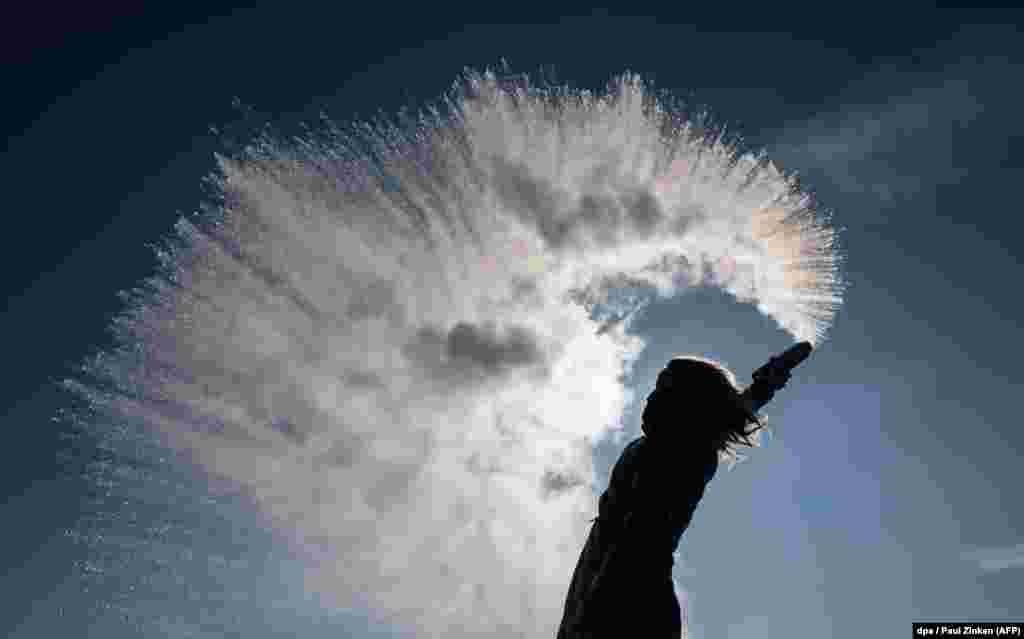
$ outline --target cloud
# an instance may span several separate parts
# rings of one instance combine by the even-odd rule
[[[434,386],[451,390],[483,383],[517,371],[527,373],[536,378],[542,378],[548,373],[547,368],[551,354],[545,352],[537,336],[529,327],[520,325],[500,325],[495,321],[486,321],[480,324],[459,320],[447,331],[432,327],[418,328],[402,350],[403,354],[422,371],[422,375]]]
[[[445,344],[446,354],[451,361],[479,367],[489,370],[496,370],[504,366],[521,366],[542,361],[543,356],[536,337],[529,328],[518,326],[507,327],[500,335],[494,321],[479,326],[463,321],[456,324],[448,334]]]
[[[1019,568],[1024,567],[1024,543],[1013,547],[1005,548],[991,548],[973,549],[962,553],[961,558],[966,561],[975,562],[983,572],[995,572],[1011,568]]]
[[[547,245],[559,249],[575,238],[578,242],[587,238],[593,239],[604,245],[613,245],[622,231],[631,233],[638,237],[647,237],[654,233],[665,216],[657,197],[648,186],[625,186],[630,181],[622,176],[614,175],[612,167],[621,165],[622,159],[612,155],[605,166],[599,166],[579,185],[555,185],[545,178],[534,176],[526,163],[516,162],[497,156],[492,159],[493,177],[501,201],[522,220],[536,226]],[[574,186],[583,190],[575,197],[571,191]]]
[[[549,469],[545,473],[542,479],[542,493],[545,499],[570,490],[574,488],[585,484],[585,479],[578,475],[568,472],[564,472]]]
[[[947,69],[942,75],[884,74],[850,90],[838,101],[844,106],[807,121],[788,125],[777,134],[768,150],[785,166],[811,178],[819,192],[841,193],[847,202],[861,207],[852,223],[884,221],[887,209],[934,194],[941,185],[956,183],[965,176],[973,162],[958,153],[963,133],[986,111],[983,83],[972,64]]]

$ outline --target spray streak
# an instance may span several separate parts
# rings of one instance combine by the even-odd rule
[[[224,200],[201,224],[178,221],[179,240],[160,250],[161,273],[129,297],[130,309],[114,323],[120,347],[89,362],[83,372],[100,383],[66,382],[111,416],[141,420],[193,455],[209,470],[242,486],[282,528],[324,550],[309,581],[343,606],[363,600],[380,614],[425,636],[552,636],[593,505],[590,444],[617,427],[628,396],[620,377],[643,346],[622,320],[643,301],[628,297],[613,303],[620,319],[603,324],[594,315],[619,287],[647,287],[666,297],[686,286],[716,285],[758,308],[799,339],[820,341],[842,299],[833,233],[793,182],[763,158],[744,154],[658,102],[637,76],[623,75],[604,96],[471,72],[440,106],[414,121],[330,130],[323,139],[286,144],[266,139],[236,159],[220,158],[219,186]],[[514,243],[521,258],[479,266]]]

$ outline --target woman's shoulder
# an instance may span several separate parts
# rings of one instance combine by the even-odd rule
[[[717,469],[717,456],[712,449],[699,449],[640,436],[626,445],[612,471],[609,483],[609,490],[617,499],[628,493],[654,491],[660,494],[665,485],[682,486],[692,486],[694,490],[701,489],[713,476]]]
[[[623,452],[629,452],[635,454],[644,453],[653,455],[660,454],[666,454],[670,456],[705,457],[714,451],[712,446],[701,446],[700,442],[688,439],[653,438],[645,433],[628,443]]]
[[[674,442],[662,441],[643,435],[630,442],[623,451],[622,457],[637,465],[647,467],[656,467],[675,472],[698,469],[705,474],[714,474],[718,465],[718,455],[712,446],[700,446],[693,442]]]

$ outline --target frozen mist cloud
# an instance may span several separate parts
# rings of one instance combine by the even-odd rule
[[[645,302],[608,296],[621,286],[643,287],[666,297],[688,286],[718,286],[773,318],[798,339],[821,340],[842,298],[833,232],[808,197],[763,157],[740,152],[656,97],[635,75],[616,77],[602,95],[487,73],[468,73],[438,106],[399,124],[330,126],[317,138],[286,142],[266,136],[236,158],[219,157],[219,200],[207,206],[201,219],[178,221],[177,237],[158,250],[160,274],[124,296],[128,308],[112,325],[119,346],[88,361],[67,387],[87,397],[110,421],[143,424],[198,461],[211,475],[241,486],[299,547],[318,549],[310,556],[307,584],[343,608],[358,603],[421,637],[552,636],[595,503],[591,445],[618,429],[629,394],[621,380],[644,345],[622,319]],[[606,323],[599,316],[606,303],[620,318]]]

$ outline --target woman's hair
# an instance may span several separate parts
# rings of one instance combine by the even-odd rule
[[[700,356],[688,355],[674,357],[658,375],[655,389],[649,396],[643,414],[643,431],[649,436],[657,438],[705,439],[715,448],[720,460],[733,464],[744,459],[737,449],[741,446],[760,446],[760,432],[767,429],[764,418],[751,411],[741,400],[735,375],[721,363]]]

